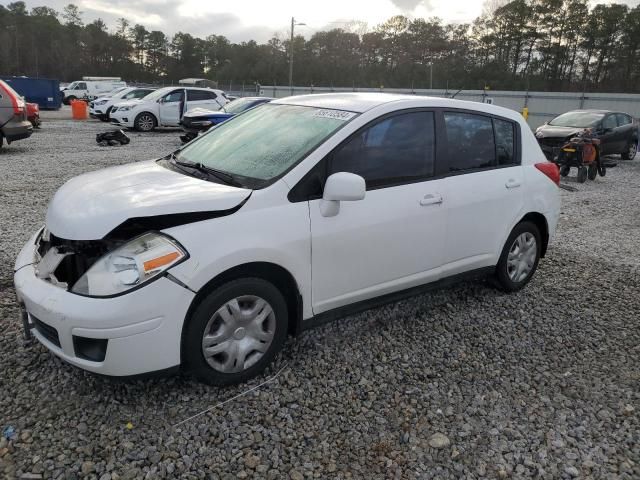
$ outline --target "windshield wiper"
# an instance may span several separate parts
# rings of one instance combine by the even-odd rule
[[[178,166],[190,168],[214,177],[229,185],[244,188],[243,184],[237,181],[232,174],[209,167],[199,162],[185,162],[177,159],[175,153],[171,153],[171,161]]]

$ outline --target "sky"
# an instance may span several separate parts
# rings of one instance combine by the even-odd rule
[[[203,37],[212,34],[223,35],[235,42],[251,40],[265,42],[275,35],[285,39],[288,35],[292,15],[305,26],[296,26],[296,33],[309,37],[316,31],[334,28],[349,28],[349,22],[357,21],[366,22],[368,27],[372,28],[394,15],[406,15],[412,18],[436,16],[449,23],[471,22],[482,13],[485,4],[501,4],[504,0],[283,0],[113,0],[26,0],[27,7],[48,6],[60,11],[70,2],[76,3],[83,13],[83,20],[87,23],[101,17],[110,29],[114,29],[118,18],[123,17],[134,23],[142,23],[149,30],[161,30],[170,35],[180,31]],[[637,5],[640,0],[617,0],[632,6]],[[600,0],[600,3],[612,3],[612,0]]]

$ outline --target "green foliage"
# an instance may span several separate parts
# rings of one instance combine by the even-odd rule
[[[362,23],[354,22],[341,28],[317,32],[308,39],[296,35],[292,47],[294,54],[294,83],[298,85],[427,88],[480,89],[487,85],[494,89],[577,90],[640,92],[640,5],[632,8],[622,4],[599,4],[591,9],[589,0],[514,0],[489,2],[482,15],[469,25],[447,24],[436,18],[411,18],[396,16],[368,31]],[[14,1],[0,8],[0,73],[49,77],[70,81],[85,75],[120,76],[129,81],[156,83],[174,82],[183,77],[206,77],[223,84],[287,84],[289,40],[273,38],[263,45],[252,40],[235,44],[215,32],[203,39],[181,31],[170,38],[161,31],[148,31],[145,26],[120,18],[111,32],[101,19],[85,24],[79,7],[69,3],[61,13],[45,5],[28,10],[24,1]]]

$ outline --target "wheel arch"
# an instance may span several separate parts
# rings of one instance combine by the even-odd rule
[[[295,336],[301,331],[302,311],[303,300],[296,281],[292,274],[286,269],[279,265],[269,262],[250,262],[233,267],[217,275],[197,291],[188,309],[183,323],[181,339],[181,359],[183,360],[184,333],[186,325],[194,311],[203,299],[210,293],[222,285],[233,280],[250,277],[260,278],[270,282],[280,290],[286,300],[289,320],[288,327],[288,334]]]
[[[545,256],[547,250],[549,239],[549,230],[548,223],[546,217],[542,214],[538,212],[529,212],[521,218],[518,224],[527,221],[534,223],[537,227],[541,235],[542,241],[541,257]]]

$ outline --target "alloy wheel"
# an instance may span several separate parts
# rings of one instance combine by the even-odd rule
[[[143,131],[149,131],[153,129],[154,125],[154,119],[149,115],[142,115],[138,120],[138,128]]]
[[[529,232],[524,232],[517,237],[510,248],[507,260],[507,272],[510,280],[517,283],[526,279],[531,273],[535,265],[537,254],[537,246],[535,236]]]
[[[202,341],[202,353],[209,366],[222,373],[231,373],[242,372],[258,362],[269,348],[274,338],[276,327],[276,320],[274,311],[270,304],[260,297],[251,295],[244,295],[228,301],[214,313],[205,326]]]
[[[628,151],[628,155],[630,160],[633,160],[635,157],[637,153],[637,144],[635,143],[631,143],[629,146]]]

